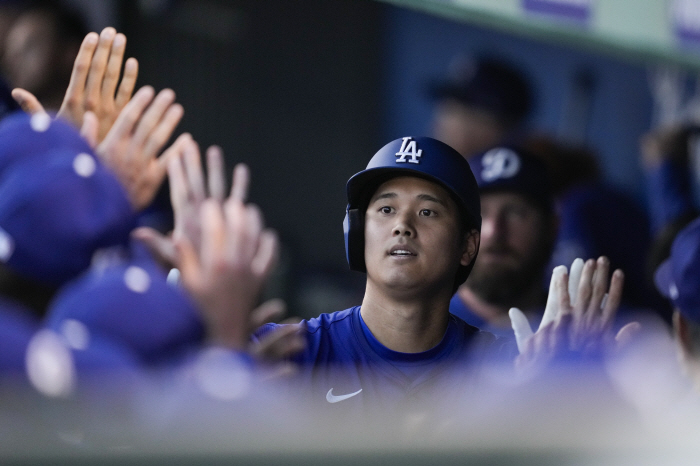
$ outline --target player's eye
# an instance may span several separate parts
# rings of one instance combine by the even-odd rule
[[[380,207],[379,211],[384,214],[388,214],[392,213],[393,209],[391,207],[387,206],[383,206],[381,207]]]
[[[422,216],[429,217],[437,215],[435,214],[437,213],[432,210],[428,209],[422,209],[421,211],[420,209],[419,215]]]

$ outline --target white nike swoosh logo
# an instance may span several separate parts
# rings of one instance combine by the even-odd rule
[[[336,403],[350,398],[362,392],[362,389],[360,389],[356,392],[344,395],[335,396],[332,392],[333,392],[333,388],[331,388],[328,392],[326,396],[327,401],[330,403]]]

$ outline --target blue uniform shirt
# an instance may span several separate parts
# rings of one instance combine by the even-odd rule
[[[470,325],[490,332],[499,337],[510,339],[514,339],[515,337],[512,328],[505,328],[492,326],[485,320],[483,318],[472,311],[456,293],[450,301],[449,312],[455,316],[463,320]]]
[[[305,322],[307,348],[292,359],[302,367],[298,379],[300,391],[309,396],[311,405],[325,405],[334,410],[336,406],[347,408],[367,408],[380,406],[384,409],[393,409],[405,404],[426,399],[455,387],[455,375],[473,379],[475,365],[494,350],[498,353],[500,348],[494,335],[479,330],[451,314],[443,340],[432,349],[419,353],[400,353],[385,347],[373,336],[362,320],[359,305],[352,308],[330,314],[324,314]],[[256,333],[261,336],[275,328],[277,324],[267,324]]]

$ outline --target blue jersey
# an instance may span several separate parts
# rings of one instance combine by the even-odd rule
[[[462,383],[454,380],[463,377],[474,382],[475,369],[486,355],[500,348],[494,335],[479,330],[451,314],[443,340],[432,349],[419,353],[400,353],[389,349],[376,340],[362,320],[360,306],[321,316],[305,321],[307,349],[292,359],[302,367],[297,379],[301,391],[309,396],[311,405],[323,404],[333,409],[337,406],[344,409],[380,407],[384,409],[394,409],[406,404],[432,399]],[[277,324],[268,324],[259,330],[257,335],[262,336],[274,328]]]
[[[450,301],[450,313],[458,317],[470,325],[492,333],[498,337],[512,340],[516,337],[511,327],[497,327],[490,324],[484,319],[473,311],[459,296],[456,292]],[[533,325],[537,328],[544,313],[544,307],[538,307],[533,309],[524,309],[528,314],[532,313],[533,317],[538,321],[529,323]]]

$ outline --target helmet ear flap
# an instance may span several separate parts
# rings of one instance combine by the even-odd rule
[[[348,205],[346,209],[346,215],[343,223],[345,239],[346,253],[346,257],[351,270],[362,272],[366,272],[366,268],[364,258],[364,216],[362,211],[356,208],[352,208]]]

